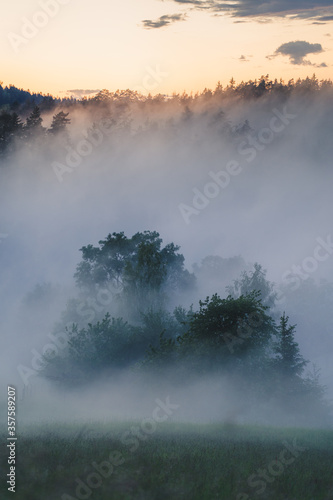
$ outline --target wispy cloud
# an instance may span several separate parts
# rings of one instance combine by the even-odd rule
[[[204,8],[209,8],[211,7],[207,4],[213,3],[208,1],[202,0],[204,1],[198,0],[172,0],[176,3],[178,3],[193,6],[197,8],[203,9]]]
[[[330,16],[323,16],[319,18],[319,20],[324,22],[333,21],[333,15],[328,15]]]
[[[99,92],[101,90],[99,89],[73,89],[65,91],[72,96],[75,97],[81,98],[85,96],[95,94]]]
[[[269,60],[273,58],[280,55],[288,56],[292,65],[310,65],[318,67],[326,67],[326,63],[321,63],[320,65],[314,64],[304,58],[309,54],[322,53],[323,51],[322,45],[318,43],[310,43],[306,41],[292,41],[283,44],[277,48],[275,52],[272,56],[268,56]]]
[[[169,1],[198,10],[206,10],[215,13],[228,14],[234,17],[250,17],[261,18],[265,16],[284,16],[288,15],[294,18],[300,18],[317,19],[324,22],[328,22],[333,21],[333,0],[226,0],[222,2],[218,0],[171,0]]]
[[[164,27],[179,21],[182,21],[186,19],[186,14],[175,14],[173,15],[164,15],[159,18],[156,20],[143,20],[142,23],[145,29],[156,29]]]

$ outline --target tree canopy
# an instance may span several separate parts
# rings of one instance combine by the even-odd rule
[[[90,301],[98,296],[98,291],[110,287],[122,306],[115,308],[109,303],[102,307],[94,321],[86,322],[81,316],[81,325],[77,320],[80,311],[75,300],[66,310],[67,328],[67,347],[59,356],[45,357],[46,365],[42,375],[64,384],[84,383],[106,372],[112,374],[120,370],[134,370],[154,376],[159,372],[176,382],[180,378],[186,380],[211,374],[228,379],[234,389],[248,399],[248,403],[261,405],[269,401],[296,416],[301,412],[311,413],[311,405],[316,405],[316,415],[323,419],[329,418],[330,409],[325,397],[325,389],[320,385],[318,372],[305,374],[307,362],[301,354],[295,335],[296,325],[289,325],[289,318],[284,312],[278,324],[269,307],[274,305],[274,287],[266,278],[266,272],[259,264],[255,264],[253,271],[244,271],[229,289],[235,293],[222,299],[217,293],[200,301],[198,309],[177,307],[170,311],[168,298],[176,292],[194,285],[194,277],[185,268],[183,255],[179,253],[179,247],[172,242],[164,246],[157,231],[144,231],[127,238],[124,233],[111,233],[96,246],[88,245],[81,248],[82,260],[77,267],[75,275],[80,297]],[[209,261],[219,266],[220,262],[214,259]]]
[[[127,304],[131,304],[131,309],[138,312],[153,307],[159,307],[167,302],[167,295],[177,292],[185,291],[195,285],[194,275],[189,273],[184,266],[184,256],[179,253],[179,247],[172,243],[162,246],[162,240],[156,231],[146,231],[142,233],[138,232],[130,238],[126,237],[123,232],[109,234],[105,240],[99,241],[99,248],[92,245],[85,246],[80,249],[82,253],[82,260],[77,267],[75,275],[77,285],[82,289],[93,293],[100,287],[110,286],[121,294],[122,300]]]

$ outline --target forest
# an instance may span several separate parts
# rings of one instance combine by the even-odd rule
[[[61,98],[0,86],[0,197],[2,205],[0,233],[2,333],[0,379],[16,390],[18,431],[17,498],[73,500],[92,496],[110,500],[181,498],[195,500],[225,498],[330,499],[332,471],[332,307],[333,303],[331,218],[333,82],[313,77],[285,82],[262,77],[254,81],[228,84],[194,94],[142,95],[135,91],[100,91],[88,99]],[[7,450],[1,450],[0,463],[7,468]],[[7,402],[0,398],[1,409]]]
[[[27,326],[33,325],[40,338],[45,336],[44,324],[55,335],[60,334],[65,343],[59,353],[43,352],[38,361],[42,367],[37,374],[59,388],[81,387],[100,377],[116,377],[115,373],[129,372],[140,377],[153,373],[175,385],[178,379],[191,381],[214,377],[227,382],[242,403],[240,414],[248,415],[255,406],[270,421],[272,412],[279,419],[307,424],[329,425],[331,421],[330,405],[318,360],[330,341],[330,323],[328,319],[332,298],[332,284],[328,281],[314,281],[310,275],[293,266],[278,283],[268,280],[264,266],[227,250],[224,255],[201,253],[195,264],[185,266],[185,258],[176,243],[163,244],[160,231],[143,229],[129,237],[121,227],[122,214],[115,230],[97,245],[87,244],[81,248],[81,259],[74,275],[75,287],[61,298],[52,279],[27,286],[21,310]],[[104,186],[125,186],[132,175],[139,186],[147,174],[165,180],[173,162],[177,165],[189,147],[193,150],[182,165],[171,171],[178,181],[172,182],[162,196],[179,196],[174,204],[179,222],[197,224],[194,217],[184,217],[184,205],[198,215],[200,211],[183,204],[181,186],[188,184],[187,177],[192,176],[193,182],[201,182],[207,166],[216,170],[220,158],[250,151],[244,160],[254,164],[249,175],[255,191],[259,180],[267,179],[260,163],[270,163],[270,148],[279,148],[282,140],[288,140],[289,122],[296,121],[291,133],[298,134],[299,124],[298,109],[305,101],[309,107],[308,114],[333,98],[333,86],[330,80],[319,81],[315,76],[288,82],[270,80],[267,74],[255,81],[237,83],[232,79],[225,88],[219,82],[214,90],[206,89],[202,93],[146,96],[129,90],[112,92],[103,90],[88,99],[59,99],[23,91],[12,86],[0,89],[0,155],[3,174],[18,180],[22,175],[27,177],[32,192],[25,191],[22,198],[45,191],[51,193],[50,200],[58,196],[57,185],[66,186],[74,200],[82,197],[79,177],[88,180],[92,174],[100,197],[102,178],[111,178]],[[330,147],[324,132],[320,140],[320,152],[316,163],[322,177],[326,175],[325,164]],[[262,117],[276,116],[283,126],[270,128],[271,139],[265,140]],[[18,372],[26,386],[37,371],[21,361]],[[314,136],[299,143],[303,154],[311,161],[311,148],[318,140]],[[152,214],[157,184],[150,190],[146,199],[146,219]],[[31,309],[38,319],[44,304],[52,309],[52,314],[37,325],[31,318]],[[206,187],[193,190],[198,200],[211,198]],[[326,112],[321,115],[320,127],[327,131],[332,117]],[[289,171],[287,166],[269,167],[275,177]],[[106,193],[101,196],[109,203],[117,202],[119,195]],[[221,189],[221,197],[231,196],[234,188]],[[222,171],[215,173],[210,171],[209,176],[218,182]],[[95,215],[84,201],[80,210]],[[155,166],[156,151],[160,151],[161,165]],[[320,340],[313,349],[313,337],[318,332]],[[211,147],[208,163],[205,140]],[[107,212],[103,228],[110,228]],[[303,312],[313,309],[311,320]],[[204,237],[195,231],[191,238]],[[59,210],[59,200],[51,203]],[[255,147],[245,149],[246,141]],[[66,261],[66,273],[72,272]],[[84,192],[89,197],[90,185]],[[251,190],[246,189],[245,201]]]
[[[145,231],[128,238],[123,232],[110,234],[95,247],[91,244],[81,248],[82,258],[74,274],[78,294],[69,300],[52,334],[55,340],[59,335],[62,339],[61,349],[51,348],[40,357],[39,374],[63,389],[81,387],[101,377],[112,378],[125,371],[166,381],[172,386],[182,381],[211,377],[227,381],[242,402],[240,414],[248,414],[253,406],[275,408],[291,422],[306,425],[332,425],[331,405],[325,394],[325,387],[321,384],[318,369],[307,370],[309,361],[304,358],[295,339],[296,326],[290,323],[287,312],[279,312],[277,287],[266,279],[266,271],[257,263],[227,287],[227,295],[222,298],[216,293],[199,301],[199,307],[186,308],[181,305],[173,306],[183,296],[192,294],[199,284],[195,274],[186,270],[180,248],[172,242],[164,246],[157,231]],[[28,297],[31,305],[52,295],[52,286],[38,286]],[[34,370],[21,367],[20,372],[27,384]],[[210,266],[224,265],[223,259],[210,258]]]
[[[333,84],[331,80],[318,80],[315,75],[310,78],[291,80],[286,83],[281,79],[272,81],[267,74],[254,81],[242,82],[238,86],[233,78],[225,88],[218,82],[214,90],[206,88],[200,93],[163,95],[161,94],[145,96],[136,91],[122,90],[111,92],[106,89],[99,91],[95,96],[78,100],[72,98],[55,98],[49,94],[45,95],[32,93],[19,89],[12,85],[6,87],[0,86],[0,160],[5,160],[12,151],[28,146],[33,148],[47,140],[52,144],[52,136],[57,135],[70,141],[67,128],[71,121],[69,115],[82,109],[91,116],[97,115],[104,120],[109,120],[113,132],[125,129],[129,133],[139,134],[150,130],[152,125],[151,120],[164,115],[170,120],[170,115],[176,114],[181,126],[188,121],[210,115],[209,127],[221,127],[223,121],[223,133],[238,137],[252,130],[248,121],[232,126],[226,122],[222,106],[234,101],[244,100],[248,101],[269,98],[285,101],[292,96],[308,96],[312,98],[316,94],[332,94]],[[55,109],[56,111],[49,126],[43,126],[43,113],[47,118],[50,123],[50,116]],[[138,125],[134,116],[138,114],[146,118]],[[99,124],[94,121],[91,125],[92,132]]]

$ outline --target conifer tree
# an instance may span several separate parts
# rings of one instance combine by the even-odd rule
[[[281,375],[284,375],[289,377],[300,376],[308,362],[301,356],[298,343],[295,341],[294,336],[296,325],[289,325],[288,327],[289,318],[284,312],[280,320],[280,324],[278,328],[278,340],[275,344],[274,351],[276,355],[275,364]]]
[[[42,127],[42,123],[43,119],[41,117],[40,110],[38,106],[36,105],[33,109],[33,110],[29,116],[26,121],[26,127],[30,129],[39,129]]]
[[[50,130],[49,129],[50,133],[55,134],[62,133],[66,133],[66,127],[71,121],[68,117],[69,113],[65,113],[61,110],[60,112],[53,116],[53,119]]]

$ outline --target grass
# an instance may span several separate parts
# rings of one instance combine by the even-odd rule
[[[160,423],[155,430],[147,428],[151,434],[139,434],[146,439],[135,439],[133,427],[140,426],[139,422],[58,425],[54,424],[22,428],[17,436],[17,479],[15,495],[7,491],[6,480],[1,482],[0,499],[33,500],[73,499],[110,500],[233,500],[333,500],[333,431],[323,430],[289,429],[211,424],[205,425],[173,423]],[[91,479],[100,486],[76,492],[78,477],[86,484],[90,475],[96,471],[91,464],[114,460],[113,472],[107,477],[95,476]],[[291,447],[296,438],[296,445],[302,447],[305,451],[284,452],[289,464],[281,465],[280,454],[286,448],[285,441]],[[5,444],[1,449],[1,462],[2,478],[8,473],[7,452]],[[268,474],[265,479],[257,477],[261,468]],[[8,435],[1,432],[2,444]],[[110,457],[111,452],[119,453]]]

